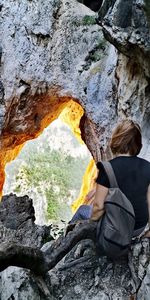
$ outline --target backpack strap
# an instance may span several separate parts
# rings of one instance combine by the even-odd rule
[[[110,162],[104,161],[106,162],[101,162],[108,177],[110,183],[110,187],[113,188],[118,188],[118,185],[115,174]]]

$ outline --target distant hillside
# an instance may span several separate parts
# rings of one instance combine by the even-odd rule
[[[88,164],[90,157],[89,151],[85,145],[81,145],[74,136],[69,128],[59,119],[52,123],[49,127],[45,129],[42,135],[35,140],[30,141],[26,144],[16,160],[7,165],[6,170],[6,180],[4,188],[4,194],[14,192],[18,195],[28,194],[34,201],[34,205],[36,212],[36,222],[42,224],[50,220],[57,220],[64,219],[68,220],[71,216],[70,205],[75,198],[77,197],[81,187],[82,177]]]

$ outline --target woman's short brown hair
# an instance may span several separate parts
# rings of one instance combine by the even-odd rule
[[[110,143],[110,147],[113,154],[125,154],[129,153],[131,155],[138,155],[142,147],[142,139],[140,126],[136,123],[131,120],[124,120],[117,126],[113,132]]]

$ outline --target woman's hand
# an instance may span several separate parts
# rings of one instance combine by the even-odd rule
[[[150,238],[150,230],[148,230],[144,235],[143,237],[146,238]]]

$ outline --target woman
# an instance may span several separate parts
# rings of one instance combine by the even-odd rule
[[[126,196],[132,204],[135,212],[135,228],[134,235],[137,236],[143,232],[148,222],[150,223],[150,163],[142,158],[137,157],[142,147],[142,142],[141,131],[139,125],[130,120],[125,120],[117,126],[112,135],[110,146],[112,152],[115,157],[110,162],[114,171],[120,189]],[[102,164],[99,162],[97,165],[99,172],[96,182],[97,182],[96,190],[91,219],[97,221],[103,215],[104,211],[104,204],[110,185],[109,180],[105,171]],[[148,231],[146,236],[150,238],[150,231]]]

